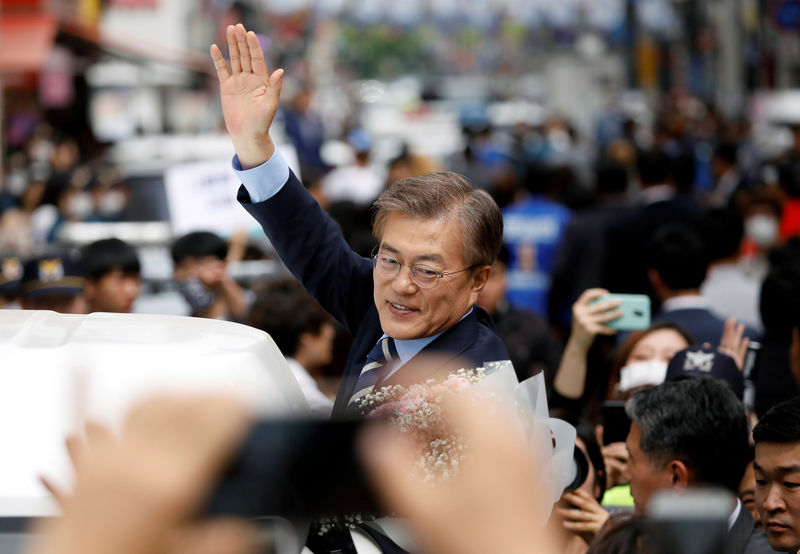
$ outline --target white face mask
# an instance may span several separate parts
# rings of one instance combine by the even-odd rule
[[[92,197],[87,193],[80,193],[70,198],[67,209],[69,217],[79,220],[84,220],[92,213],[93,207]]]
[[[37,162],[49,163],[53,158],[55,147],[53,143],[47,140],[40,140],[33,144],[29,152],[32,159]]]
[[[667,370],[667,363],[660,360],[651,360],[631,363],[620,369],[620,382],[618,388],[620,392],[625,392],[642,386],[653,385],[658,385],[664,382]]]
[[[108,191],[101,196],[98,203],[98,210],[101,215],[108,217],[112,217],[117,215],[124,209],[126,202],[126,198],[124,194],[118,191]]]
[[[22,170],[16,170],[9,174],[6,185],[6,192],[12,196],[19,197],[25,192],[28,184],[28,176],[26,171]]]
[[[778,243],[779,225],[778,219],[772,216],[761,214],[757,214],[748,218],[745,223],[745,232],[746,236],[755,242],[762,249],[771,247]]]

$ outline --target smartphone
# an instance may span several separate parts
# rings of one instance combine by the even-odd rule
[[[640,294],[608,294],[594,300],[591,304],[613,300],[617,300],[621,303],[617,309],[622,310],[622,315],[615,319],[605,323],[606,326],[613,329],[625,331],[646,329],[650,326],[651,314],[650,298],[646,295]]]
[[[603,444],[606,445],[617,442],[625,442],[629,433],[631,422],[625,410],[625,401],[607,401],[602,404],[601,410],[603,422]]]
[[[209,515],[227,515],[251,518],[274,516],[289,517],[321,517],[356,514],[381,514],[380,508],[358,455],[357,443],[360,432],[370,422],[359,420],[263,420],[254,425],[228,469],[218,482],[204,512]]]
[[[754,413],[755,409],[755,395],[756,383],[758,380],[758,364],[761,347],[761,343],[755,340],[751,340],[746,351],[742,371],[744,379],[744,386],[743,403],[746,411],[750,414]]]
[[[656,494],[648,501],[646,516],[652,527],[656,542],[659,546],[659,554],[724,554],[736,551],[726,547],[728,532],[728,519],[737,502],[732,494],[722,489],[688,489],[677,493],[673,491],[664,491]]]
[[[761,349],[761,343],[754,340],[750,340],[746,352],[742,371],[744,380],[757,381],[758,377],[757,373],[759,356]]]

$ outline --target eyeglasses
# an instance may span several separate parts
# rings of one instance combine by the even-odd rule
[[[373,265],[380,277],[388,279],[394,279],[400,272],[402,266],[406,265],[409,269],[411,280],[418,286],[423,289],[430,289],[435,287],[442,277],[471,270],[472,266],[461,270],[443,273],[423,264],[417,264],[411,265],[403,264],[391,256],[384,254],[378,254],[372,257]]]

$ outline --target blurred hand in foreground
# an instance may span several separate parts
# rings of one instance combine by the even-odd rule
[[[149,401],[134,409],[125,424],[119,440],[95,427],[87,434],[87,441],[72,441],[71,456],[75,465],[75,486],[73,495],[59,498],[63,513],[62,517],[39,523],[36,531],[43,534],[30,554],[148,554],[157,553],[230,554],[248,552],[255,543],[251,527],[241,520],[227,519],[199,520],[193,519],[216,479],[243,438],[251,418],[247,410],[232,398],[216,397],[162,398]]]
[[[542,487],[539,471],[541,467],[534,458],[529,442],[517,427],[514,415],[502,406],[493,406],[487,409],[490,399],[460,394],[455,395],[446,416],[446,425],[462,436],[467,447],[467,453],[454,476],[436,484],[428,483],[417,465],[421,450],[404,436],[389,428],[381,427],[369,429],[361,441],[362,451],[376,486],[389,508],[408,520],[427,550],[439,554],[484,554],[489,551],[510,554],[536,552],[542,554],[555,553],[552,540],[543,525],[546,507],[542,506],[537,491]]]

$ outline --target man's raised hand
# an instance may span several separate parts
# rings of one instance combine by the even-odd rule
[[[260,165],[271,157],[274,151],[274,145],[269,134],[269,129],[278,108],[283,74],[283,69],[278,69],[270,74],[267,68],[262,49],[255,33],[246,31],[242,23],[235,26],[229,25],[226,30],[230,61],[229,67],[216,43],[210,47],[210,53],[216,69],[220,84],[221,104],[226,125],[242,167],[246,169]]]

